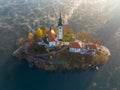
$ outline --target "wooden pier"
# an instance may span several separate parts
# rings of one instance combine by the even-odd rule
[[[14,51],[12,55],[15,56],[17,56],[19,53],[20,52],[23,50],[23,46],[20,46],[19,48]]]

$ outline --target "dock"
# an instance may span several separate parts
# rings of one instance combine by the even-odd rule
[[[15,56],[16,56],[20,53],[19,52],[23,50],[23,46],[20,46],[19,48],[14,51],[12,55]]]

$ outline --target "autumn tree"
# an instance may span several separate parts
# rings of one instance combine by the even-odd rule
[[[57,35],[58,32],[58,27],[55,27],[54,30]]]
[[[101,45],[100,41],[96,39],[94,39],[93,38],[92,43],[98,44],[96,45]]]
[[[73,36],[73,31],[70,27],[64,26],[64,28],[63,32],[64,36]]]
[[[77,38],[81,40],[81,41],[90,42],[91,42],[92,37],[91,36],[88,32],[82,31],[84,32],[79,32],[76,34]]]
[[[18,40],[17,44],[20,45],[24,44],[25,40],[23,37],[20,37]]]
[[[42,29],[38,28],[36,32],[36,36],[39,38],[43,38],[43,33]]]
[[[32,32],[29,32],[28,35],[28,39],[31,40],[32,40],[34,36]]]

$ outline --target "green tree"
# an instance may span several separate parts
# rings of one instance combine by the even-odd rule
[[[46,44],[49,44],[49,41],[48,43],[47,37],[44,37],[43,39]]]

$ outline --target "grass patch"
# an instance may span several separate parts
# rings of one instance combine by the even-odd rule
[[[65,36],[63,37],[63,41],[68,42],[74,41],[75,40],[71,37]]]

